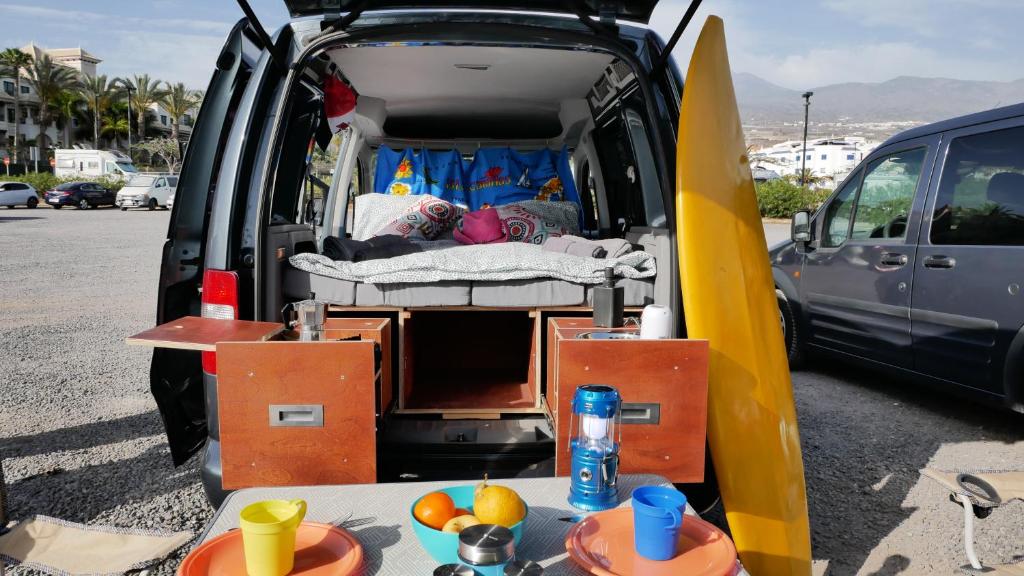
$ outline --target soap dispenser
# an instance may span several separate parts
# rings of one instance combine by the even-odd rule
[[[604,273],[603,285],[592,288],[593,299],[593,323],[595,327],[615,328],[623,326],[624,300],[624,288],[620,286],[615,286],[614,267],[606,267]]]

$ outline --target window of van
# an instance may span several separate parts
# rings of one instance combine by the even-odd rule
[[[856,210],[850,237],[853,239],[904,238],[907,230],[907,220],[921,174],[926,148],[922,147],[907,151],[903,151],[873,160],[868,166],[856,204]]]
[[[139,175],[135,175],[130,178],[127,183],[127,186],[138,187],[148,187],[153,185],[156,179],[154,176]]]
[[[930,234],[932,245],[1024,245],[1024,126],[1007,129],[955,138],[951,141],[936,200]]]
[[[855,175],[848,179],[846,183],[834,197],[827,207],[823,222],[821,246],[826,247],[836,247],[845,242],[848,237],[856,192],[859,188],[861,173],[859,170]]]

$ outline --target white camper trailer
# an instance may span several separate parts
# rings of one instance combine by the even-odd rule
[[[137,172],[130,158],[121,152],[113,150],[108,151],[87,149],[56,149],[55,154],[54,175],[61,178],[82,176],[86,177],[104,177],[116,179],[124,179]]]

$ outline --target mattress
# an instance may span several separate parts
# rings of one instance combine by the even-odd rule
[[[476,306],[509,307],[575,306],[584,303],[586,289],[584,285],[556,279],[539,279],[513,280],[498,282],[474,282],[472,286],[472,304]]]
[[[402,283],[380,284],[362,283],[322,276],[288,267],[285,271],[283,281],[283,293],[289,299],[307,299],[313,293],[317,299],[341,306],[431,307],[438,306],[532,307],[592,305],[591,287],[562,280],[547,278],[495,282],[487,281],[445,281],[430,283]],[[636,279],[620,278],[616,285],[624,287],[624,301],[626,306],[642,306],[654,303],[654,279]]]
[[[290,267],[285,268],[283,277],[282,292],[287,299],[296,300],[304,300],[309,298],[312,292],[317,299],[341,306],[351,306],[356,304],[357,283],[350,281],[321,276]]]
[[[471,283],[467,281],[444,281],[432,283],[401,283],[381,284],[357,283],[355,301],[357,306],[425,307],[438,306],[468,306],[471,302]]]
[[[634,279],[626,278],[619,278],[615,285],[624,289],[624,306],[644,306],[655,303],[655,278]],[[588,306],[592,305],[593,295],[589,286],[586,291],[586,297],[585,301]]]

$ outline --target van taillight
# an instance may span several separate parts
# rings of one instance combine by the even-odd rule
[[[227,319],[237,319],[238,313],[238,277],[237,272],[206,269],[203,276],[201,306],[201,315],[206,318]],[[217,374],[216,356],[214,352],[202,352],[202,365],[205,372],[212,374]]]

